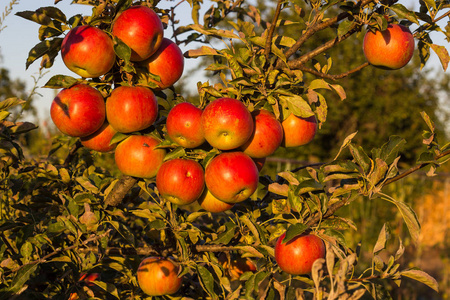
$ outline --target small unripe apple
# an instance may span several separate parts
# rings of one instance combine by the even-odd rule
[[[73,72],[85,78],[92,78],[102,76],[111,69],[115,62],[116,56],[112,39],[102,30],[92,26],[86,25],[76,27],[70,30],[64,39],[61,45],[61,53],[64,64]]]
[[[279,267],[288,274],[297,275],[307,274],[311,272],[313,263],[320,258],[325,258],[325,254],[326,248],[324,243],[318,236],[311,234],[305,234],[299,235],[284,244],[283,240],[287,233],[283,233],[278,239],[275,248],[275,259]]]
[[[399,69],[406,65],[410,60],[412,58],[415,46],[414,38],[408,27],[397,24],[389,24],[386,30],[382,31],[377,30],[376,32],[368,31],[365,35],[363,43],[363,51],[365,56],[369,63],[377,67],[381,68],[394,70],[395,69]]]

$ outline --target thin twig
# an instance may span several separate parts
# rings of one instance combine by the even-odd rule
[[[278,21],[279,16],[281,12],[281,8],[282,4],[284,1],[282,0],[278,0],[278,1],[275,13],[270,27],[268,33],[265,45],[265,55],[267,62],[269,59],[269,57],[271,50],[272,41],[274,33],[276,26],[276,24]]]
[[[353,69],[343,73],[334,75],[332,74],[327,74],[317,71],[313,69],[302,66],[299,67],[300,70],[314,75],[322,78],[334,80],[345,78],[353,73],[357,72],[366,67],[370,65],[367,61],[361,65]]]
[[[406,171],[386,181],[384,185],[390,184],[403,178],[409,175],[410,174],[415,172],[433,163],[426,162],[428,163],[423,163],[413,167]],[[444,157],[448,155],[450,155],[450,150],[446,150],[448,151],[443,152],[436,156],[435,157],[436,162],[439,159]]]
[[[60,248],[55,249],[54,251],[48,254],[37,260],[32,261],[22,265],[13,270],[12,269],[12,273],[16,273],[21,269],[26,266],[34,264],[44,263],[50,258],[58,254],[59,253],[71,250],[81,246],[84,246],[91,242],[96,241],[110,234],[111,229],[108,229],[107,231],[100,235],[94,235],[91,237],[87,239],[80,244],[74,244],[68,247]]]
[[[338,15],[323,22],[310,26],[299,38],[294,45],[285,52],[286,59],[287,59],[299,50],[302,45],[312,36],[316,33],[337,23],[351,16],[348,12],[343,12]],[[363,7],[376,0],[366,0],[358,3],[358,7]],[[278,65],[283,62],[279,61]]]

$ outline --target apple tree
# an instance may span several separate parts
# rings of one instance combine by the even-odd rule
[[[423,168],[433,175],[450,153],[448,144],[440,144],[433,122],[425,111],[420,115],[429,129],[422,133],[424,150],[417,164],[404,171],[398,170],[405,139],[395,135],[371,151],[353,141],[357,132],[344,138],[338,151],[330,154],[328,161],[281,172],[273,177],[264,174],[264,160],[280,147],[295,149],[314,141],[315,134],[327,120],[328,108],[325,92],[333,91],[342,101],[348,97],[339,80],[367,68],[397,69],[403,67],[416,54],[424,66],[433,50],[446,70],[450,57],[445,47],[432,42],[432,32],[441,32],[450,40],[450,27],[440,28],[438,22],[450,15],[448,1],[421,0],[417,13],[394,1],[278,1],[268,10],[260,10],[257,3],[241,0],[204,2],[195,0],[176,3],[124,0],[73,0],[72,4],[92,5],[92,14],[67,16],[58,7],[56,0],[55,5],[17,13],[20,17],[37,23],[40,42],[30,50],[26,66],[40,61],[41,67],[50,70],[59,54],[73,76],[55,74],[44,86],[59,91],[50,108],[53,121],[61,133],[54,138],[48,158],[25,157],[17,138],[36,126],[7,120],[11,109],[25,103],[18,98],[9,98],[0,102],[0,192],[0,299],[146,299],[150,297],[169,299],[356,299],[364,298],[389,299],[392,284],[401,287],[404,279],[413,279],[438,292],[437,280],[423,271],[399,264],[406,247],[397,236],[398,251],[386,254],[391,234],[387,219],[368,258],[360,255],[362,245],[352,244],[345,240],[343,232],[358,230],[354,222],[339,215],[339,209],[362,197],[366,201],[387,201],[399,210],[413,241],[417,243],[420,226],[417,216],[410,206],[388,194],[385,187]],[[197,83],[197,96],[189,101],[176,88],[187,59],[196,60],[214,75],[207,81]],[[353,51],[363,51],[367,60],[334,74],[334,65],[348,65],[330,55],[359,33],[371,38]],[[332,36],[329,40],[314,43],[318,33],[327,30]],[[359,270],[358,262],[369,258],[368,269]],[[192,21],[180,22],[187,8]]]

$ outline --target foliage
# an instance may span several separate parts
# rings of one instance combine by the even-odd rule
[[[119,176],[116,169],[93,164],[92,153],[81,147],[78,139],[61,137],[55,139],[47,159],[25,160],[17,136],[35,128],[32,124],[6,121],[11,108],[26,103],[16,97],[0,101],[0,177],[0,258],[0,299],[22,298],[27,299],[65,299],[75,292],[81,298],[96,297],[100,299],[146,299],[136,282],[136,270],[143,257],[151,255],[170,257],[180,265],[184,283],[178,294],[164,298],[259,299],[358,299],[366,295],[378,299],[390,298],[383,281],[399,285],[406,278],[417,280],[437,291],[437,281],[422,270],[401,267],[398,260],[406,250],[401,241],[395,254],[382,255],[388,240],[388,225],[383,225],[372,252],[370,267],[358,273],[356,267],[360,258],[358,249],[352,249],[345,241],[344,232],[356,229],[352,219],[336,216],[337,211],[362,195],[368,201],[387,201],[400,212],[413,241],[417,243],[420,227],[416,214],[407,203],[396,199],[386,193],[386,186],[426,167],[430,175],[447,159],[450,146],[438,142],[435,125],[427,113],[421,113],[427,128],[421,136],[425,149],[419,156],[418,164],[401,174],[398,167],[405,140],[395,135],[369,152],[355,141],[356,132],[344,137],[336,153],[330,153],[329,162],[280,173],[275,178],[260,176],[260,188],[256,194],[227,212],[213,215],[194,207],[178,207],[160,198],[153,180]],[[420,12],[411,12],[402,5],[384,1],[307,1],[308,11],[302,9],[303,3],[279,1],[273,13],[265,16],[253,5],[244,1],[215,1],[200,19],[201,1],[190,0],[193,24],[179,24],[176,19],[177,5],[167,9],[159,8],[159,1],[146,1],[174,31],[174,39],[187,45],[206,44],[185,52],[186,58],[211,57],[214,61],[207,68],[215,73],[216,84],[198,82],[198,98],[194,101],[200,108],[218,97],[229,96],[243,101],[250,110],[263,107],[271,111],[282,121],[291,113],[304,117],[316,115],[321,125],[327,121],[327,102],[324,91],[331,91],[343,100],[348,98],[344,88],[334,81],[369,67],[367,63],[334,76],[334,62],[324,54],[366,28],[387,28],[386,14],[392,14],[390,22],[405,21],[415,23],[421,62],[426,63],[430,49],[438,54],[445,69],[449,60],[448,51],[429,40],[430,31],[444,31],[434,23],[448,15],[449,2],[421,1]],[[76,0],[72,3],[93,5],[93,15],[67,17],[55,6],[17,13],[22,17],[40,24],[39,33],[40,42],[30,51],[27,66],[41,59],[41,67],[50,68],[59,52],[63,33],[80,24],[92,24],[110,33],[111,23],[115,16],[134,3],[130,0]],[[315,261],[311,276],[290,276],[280,271],[275,262],[273,246],[277,238],[287,230],[286,240],[312,230],[328,245],[326,258]],[[130,48],[116,38],[115,51],[120,59],[111,71],[99,78],[86,79],[55,75],[45,85],[50,88],[65,88],[81,82],[94,86],[107,96],[115,85],[128,84],[156,87],[139,76],[139,70],[129,59]],[[165,136],[164,119],[171,107],[185,99],[174,90],[157,92],[161,109],[160,119],[148,134],[158,135],[162,140],[160,146],[170,151],[166,158],[187,157],[200,161],[204,166],[221,151],[208,147],[191,150],[177,146]],[[257,265],[257,272],[246,272],[236,281],[231,281],[217,256],[224,252],[253,258]],[[333,29],[333,36],[315,48],[305,51],[303,45],[327,27]],[[101,277],[90,285],[80,279],[83,273],[100,273]],[[283,35],[283,30],[297,22],[302,27],[294,36]],[[299,16],[294,22],[283,16],[286,10]],[[70,149],[65,157],[54,155],[66,148]],[[112,142],[120,141],[125,135],[116,135]],[[323,55],[327,60],[316,60]]]

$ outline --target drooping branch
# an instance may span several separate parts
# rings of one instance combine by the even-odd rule
[[[110,192],[105,199],[104,203],[107,205],[112,206],[116,206],[120,204],[126,195],[132,188],[135,184],[136,184],[137,180],[136,178],[130,176],[124,175],[119,180],[114,186],[112,190]]]

